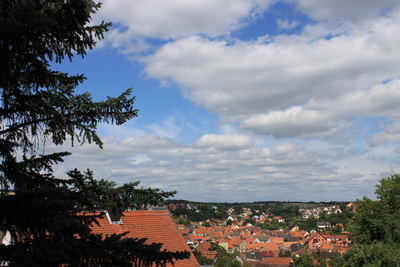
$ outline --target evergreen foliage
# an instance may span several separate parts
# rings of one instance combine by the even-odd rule
[[[90,0],[8,0],[0,2],[0,142],[0,214],[1,230],[11,232],[13,244],[0,247],[0,259],[12,266],[152,266],[160,266],[189,256],[188,252],[170,252],[161,250],[161,244],[145,244],[145,239],[124,238],[124,235],[103,236],[91,234],[89,226],[96,222],[96,217],[77,212],[81,210],[92,211],[107,203],[120,211],[126,207],[154,203],[176,192],[163,192],[158,189],[136,189],[138,182],[115,188],[115,184],[102,180],[96,183],[90,171],[84,174],[76,170],[70,172],[68,178],[54,177],[53,166],[62,162],[68,152],[45,153],[45,143],[49,142],[60,145],[71,139],[71,146],[76,143],[93,142],[101,148],[103,144],[95,132],[99,123],[120,125],[137,116],[137,110],[133,108],[134,100],[129,89],[117,97],[109,97],[105,101],[94,102],[89,93],[76,94],[74,89],[86,79],[82,74],[72,75],[52,70],[49,62],[60,63],[65,59],[72,60],[74,56],[84,56],[87,50],[93,48],[97,39],[101,39],[111,24],[102,22],[98,25],[88,26],[92,16],[101,6]]]
[[[82,206],[78,203],[76,204],[78,209],[87,210],[90,208],[101,209],[106,210],[118,216],[124,211],[129,209],[138,210],[143,208],[145,209],[150,205],[156,205],[163,201],[166,198],[174,196],[178,191],[163,191],[157,188],[136,188],[140,183],[140,181],[126,183],[119,187],[118,188],[115,182],[102,179],[98,180],[94,179],[93,173],[90,169],[83,173],[76,169],[67,173],[72,179],[73,185],[71,189],[72,190],[80,193],[80,197],[84,197],[81,200],[90,199],[90,203]]]

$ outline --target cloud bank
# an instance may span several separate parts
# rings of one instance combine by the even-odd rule
[[[74,149],[74,154],[59,171],[60,173],[75,165],[91,167],[100,177],[124,182],[137,179],[147,186],[159,187],[166,190],[178,190],[178,198],[205,201],[312,200],[353,200],[373,193],[374,186],[381,177],[398,171],[399,158],[400,48],[400,4],[396,1],[317,1],[311,0],[289,1],[227,0],[213,1],[199,1],[157,0],[141,1],[115,0],[105,2],[95,19],[111,20],[115,23],[102,48],[117,51],[141,66],[144,78],[158,81],[161,90],[179,90],[186,100],[218,119],[215,126],[204,122],[213,120],[207,117],[202,125],[180,124],[169,114],[143,126],[140,130],[127,128],[119,137],[105,136],[105,149],[100,153],[86,146]],[[194,135],[189,143],[178,138],[183,135]]]

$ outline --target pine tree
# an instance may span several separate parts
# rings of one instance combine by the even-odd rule
[[[123,234],[106,237],[91,234],[89,225],[96,222],[96,216],[89,216],[84,213],[78,213],[79,208],[85,207],[87,211],[95,211],[99,187],[90,188],[87,179],[81,181],[77,172],[64,179],[53,175],[53,165],[61,163],[68,152],[44,153],[44,143],[51,142],[58,146],[70,140],[72,144],[88,142],[97,144],[101,148],[103,144],[95,132],[99,123],[107,123],[120,125],[137,116],[137,110],[133,108],[135,98],[131,96],[131,88],[117,97],[110,97],[105,101],[94,102],[89,93],[76,94],[74,89],[86,79],[83,75],[72,75],[52,70],[49,64],[71,60],[76,56],[84,56],[87,50],[93,48],[97,39],[101,39],[111,24],[102,22],[98,25],[88,26],[92,16],[101,6],[89,0],[9,0],[0,2],[0,122],[0,221],[2,230],[10,232],[13,238],[13,244],[6,246],[0,246],[0,260],[13,266],[148,266],[152,264],[162,266],[177,259],[188,257],[189,253],[161,251],[161,244],[144,245],[145,239],[125,239]]]

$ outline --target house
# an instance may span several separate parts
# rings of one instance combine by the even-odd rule
[[[280,245],[283,245],[284,241],[285,240],[281,237],[279,237],[271,236],[270,238],[270,242],[273,243]]]
[[[277,256],[280,250],[280,246],[278,244],[272,243],[253,243],[252,245],[248,244],[246,247],[246,251],[250,252],[265,251],[269,251],[273,253],[274,253],[275,256]]]
[[[285,221],[286,220],[282,217],[280,216],[276,216],[271,219],[274,220],[280,223],[284,223]]]
[[[332,227],[330,222],[319,221],[318,223],[317,221],[317,227],[318,231],[330,231]]]
[[[261,252],[247,252],[243,255],[245,255],[244,260],[247,261],[262,261],[264,257],[263,253]]]
[[[229,250],[229,247],[228,240],[227,240],[223,238],[218,238],[220,239],[215,240],[215,243],[222,247],[227,251]]]
[[[340,250],[343,248],[348,248],[349,246],[352,242],[347,235],[342,234],[340,235],[332,235],[323,233],[315,232],[308,240],[308,244],[310,249],[322,249],[331,252],[335,250]],[[328,245],[330,246],[325,246]]]
[[[293,262],[293,259],[290,257],[279,257],[277,258],[265,258],[263,259],[263,263],[268,263],[269,265],[267,266],[280,266],[284,267],[292,266]]]
[[[200,252],[202,256],[208,258],[206,259],[214,260],[217,256],[217,251],[212,249],[214,248],[213,247],[211,242],[202,242],[204,243],[200,243],[196,248],[196,251]]]
[[[240,253],[242,253],[245,251],[246,247],[247,244],[245,240],[240,237],[242,236],[235,236],[230,240],[228,242],[228,247],[230,252],[232,252],[236,251]]]
[[[146,211],[127,211],[123,213],[118,223],[113,222],[108,215],[98,220],[98,224],[93,224],[91,227],[93,233],[107,235],[127,233],[126,237],[137,238],[147,238],[146,244],[157,243],[163,243],[162,248],[173,252],[178,251],[189,251],[192,256],[188,259],[180,260],[176,261],[174,267],[198,267],[200,266],[180,232],[176,224],[173,220],[168,210],[152,211],[144,210]],[[168,263],[167,267],[172,267],[172,265]]]
[[[256,238],[255,243],[265,243],[269,242],[270,238],[270,237],[271,236],[265,234],[261,235],[255,236]]]

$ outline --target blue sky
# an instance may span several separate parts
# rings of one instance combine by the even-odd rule
[[[381,178],[400,171],[400,119],[400,3],[389,0],[300,0],[296,1],[238,0],[105,0],[101,9],[93,18],[93,24],[103,20],[113,22],[113,26],[96,48],[88,53],[84,60],[77,58],[71,63],[66,62],[53,68],[74,74],[83,73],[88,79],[76,92],[91,92],[95,100],[118,95],[132,86],[140,116],[121,126],[100,125],[98,131],[105,143],[103,151],[93,145],[57,148],[72,151],[73,155],[55,169],[58,175],[65,176],[66,171],[76,167],[82,170],[90,168],[98,179],[104,178],[120,183],[141,180],[142,186],[178,191],[176,199],[229,202],[273,200],[313,201],[352,200],[366,196],[373,197],[375,186]]]

